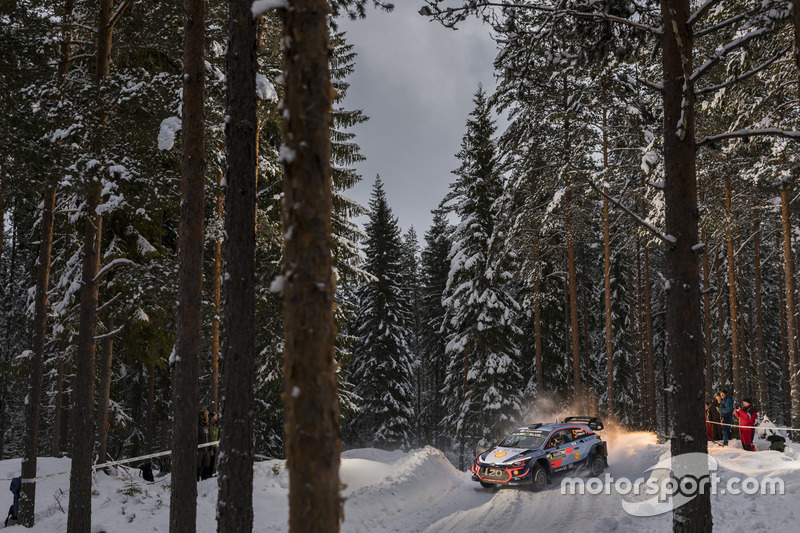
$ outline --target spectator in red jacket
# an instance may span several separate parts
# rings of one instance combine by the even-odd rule
[[[712,424],[708,421],[712,418],[710,418],[710,414],[711,402],[705,402],[705,418],[706,422],[707,436],[709,441],[713,440],[713,431]]]
[[[749,399],[743,399],[742,406],[735,410],[733,414],[738,418],[740,427],[739,430],[742,446],[744,450],[755,451],[753,440],[755,429],[742,426],[755,426],[758,411]]]

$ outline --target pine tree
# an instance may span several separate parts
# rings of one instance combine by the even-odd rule
[[[357,340],[354,345],[350,379],[360,400],[358,404],[359,411],[354,417],[350,429],[353,441],[369,446],[388,448],[407,448],[411,442],[413,416],[412,362],[408,342],[409,336],[410,306],[407,296],[403,271],[403,247],[398,220],[392,215],[380,176],[374,185],[369,205],[369,219],[365,226],[367,237],[365,244],[365,269],[373,278],[360,287],[358,293],[359,304],[354,329]]]
[[[458,157],[462,164],[454,173],[459,177],[451,187],[450,201],[453,210],[460,220],[451,237],[450,270],[443,302],[446,308],[448,370],[445,385],[448,410],[446,422],[458,439],[462,466],[466,446],[488,446],[515,420],[521,409],[522,386],[519,369],[519,353],[516,340],[520,330],[515,323],[520,307],[505,289],[510,275],[489,246],[498,216],[493,208],[502,191],[502,183],[493,135],[495,127],[484,91],[480,87],[474,98],[474,109],[467,121],[467,128]]]

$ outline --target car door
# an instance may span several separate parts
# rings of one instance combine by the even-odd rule
[[[566,452],[572,447],[571,442],[572,436],[569,430],[563,429],[553,433],[548,441],[547,448],[547,456],[550,463],[551,472],[555,473],[569,469],[574,461],[574,455]]]
[[[573,465],[577,465],[579,463],[584,463],[589,457],[592,444],[593,444],[591,436],[593,434],[582,428],[571,428],[570,430],[572,441],[572,459]]]

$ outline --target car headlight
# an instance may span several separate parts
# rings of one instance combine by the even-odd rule
[[[530,458],[526,458],[521,460],[513,462],[511,465],[512,468],[517,468],[525,466],[529,459]]]

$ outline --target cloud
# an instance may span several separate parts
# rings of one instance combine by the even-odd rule
[[[349,193],[352,198],[366,205],[375,175],[380,174],[385,183],[388,200],[401,225],[406,228],[413,225],[421,239],[431,222],[430,210],[435,209],[454,177],[450,172],[459,165],[454,155],[459,149],[467,118],[473,107],[472,98],[480,82],[490,92],[495,86],[492,65],[496,50],[487,27],[473,20],[455,32],[419,15],[416,2],[397,3],[393,13],[370,11],[366,19],[354,22],[341,21],[340,26],[357,53],[355,72],[351,75],[346,107],[362,109],[371,120],[355,128],[356,140],[368,160],[357,167],[365,180]]]

